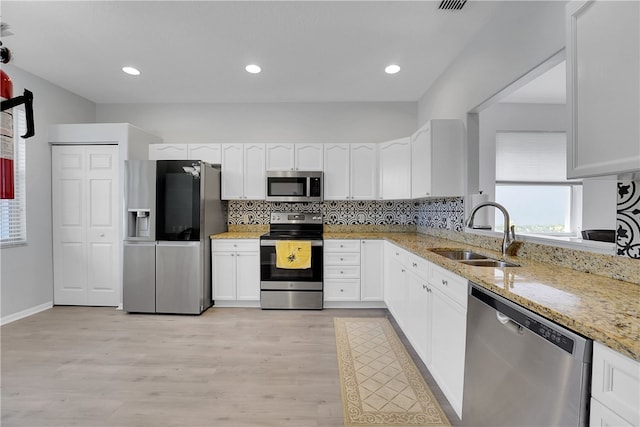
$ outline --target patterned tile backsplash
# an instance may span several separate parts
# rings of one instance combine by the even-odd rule
[[[325,224],[330,225],[412,225],[420,227],[440,228],[457,231],[463,231],[464,207],[462,198],[449,198],[445,199],[437,199],[410,201],[327,201],[319,203],[286,203],[259,201],[230,201],[228,209],[228,225],[246,225],[269,224],[271,211],[307,212],[319,212],[323,214]]]
[[[327,201],[319,203],[283,203],[260,201],[230,201],[228,207],[228,225],[269,225],[271,211],[308,212],[319,212],[323,215],[325,225],[337,225],[410,226],[418,232],[425,233],[427,229],[436,229],[462,232],[464,228],[464,203],[462,198],[441,198],[441,199],[385,201]],[[618,181],[617,190],[618,195],[617,202],[616,235],[617,255],[631,258],[640,259],[640,181]]]
[[[617,205],[616,228],[616,235],[617,255],[626,256],[631,258],[640,259],[640,181],[624,181],[617,184]]]

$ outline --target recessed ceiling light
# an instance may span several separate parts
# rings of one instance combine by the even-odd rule
[[[385,68],[385,72],[388,74],[395,74],[399,72],[400,71],[400,67],[399,66],[395,64],[391,64]]]
[[[245,67],[245,69],[246,71],[252,74],[256,74],[261,72],[261,67],[255,64],[250,64]]]
[[[127,74],[135,76],[140,75],[141,73],[139,70],[133,67],[127,66],[123,67],[121,70]]]

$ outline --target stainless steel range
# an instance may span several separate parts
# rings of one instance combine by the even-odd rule
[[[260,243],[261,309],[314,309],[319,310],[323,308],[323,258],[322,215],[317,213],[301,213],[273,212],[271,216],[269,233],[261,236]],[[309,265],[299,268],[278,268],[277,263],[277,248],[281,248],[287,241],[292,241],[308,243],[311,257]]]

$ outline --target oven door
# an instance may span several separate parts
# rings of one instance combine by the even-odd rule
[[[276,267],[276,240],[261,240],[260,247],[260,268],[261,290],[322,290],[323,274],[323,240],[311,240],[311,267],[307,269],[282,269]]]

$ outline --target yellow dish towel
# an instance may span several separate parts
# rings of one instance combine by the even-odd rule
[[[311,267],[311,241],[293,241],[287,240],[285,241],[276,241],[276,267],[284,269],[307,269]]]

